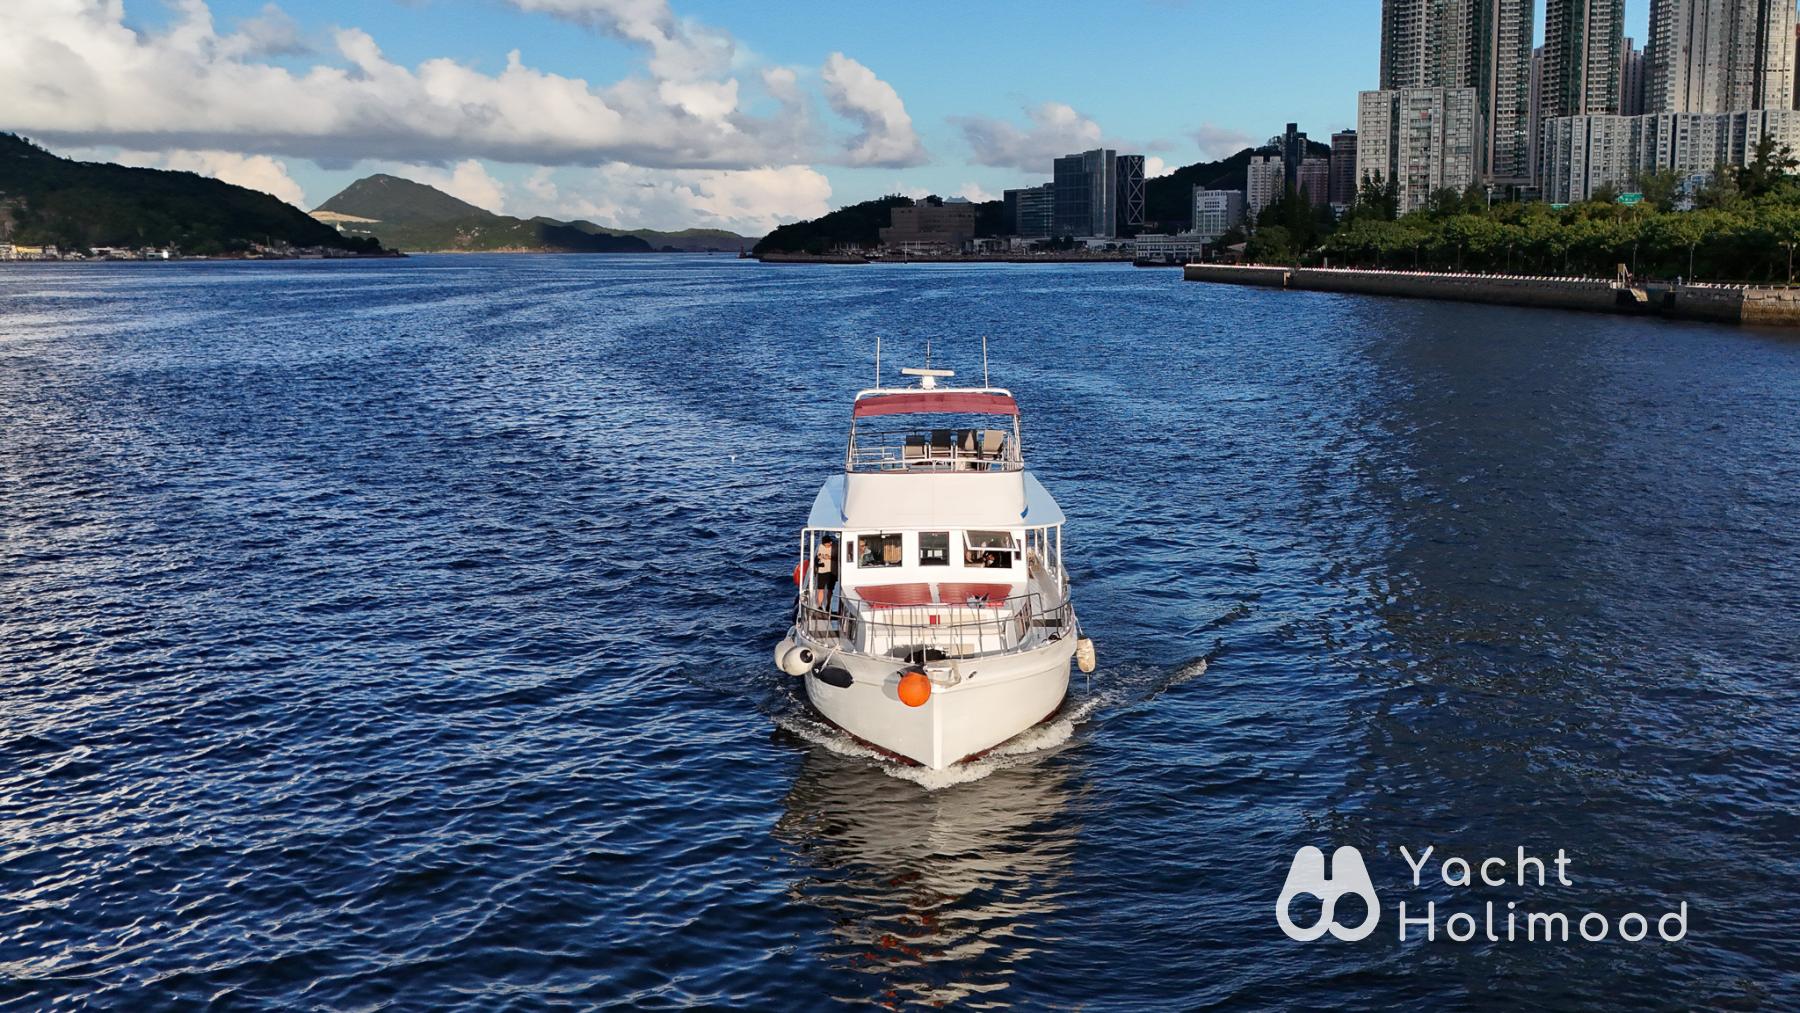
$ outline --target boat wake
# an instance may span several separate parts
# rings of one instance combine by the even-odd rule
[[[899,762],[867,746],[822,719],[798,695],[790,696],[792,706],[772,715],[777,727],[809,744],[846,757],[868,760],[888,775],[934,791],[981,780],[999,771],[1038,762],[1068,744],[1082,727],[1143,706],[1169,690],[1206,673],[1209,659],[1201,657],[1170,669],[1149,667],[1095,674],[1093,691],[1073,688],[1063,707],[1050,719],[1027,730],[972,760],[939,770]]]

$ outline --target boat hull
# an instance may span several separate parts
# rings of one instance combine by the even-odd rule
[[[1002,656],[969,658],[957,662],[954,685],[934,684],[929,699],[918,707],[907,706],[899,697],[899,680],[910,668],[894,659],[836,653],[816,671],[803,675],[808,698],[824,717],[853,736],[882,751],[930,768],[942,769],[990,750],[1053,715],[1066,696],[1076,641],[1067,636],[1027,651]]]

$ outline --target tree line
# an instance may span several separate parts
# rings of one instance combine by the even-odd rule
[[[1259,214],[1253,234],[1222,237],[1221,246],[1247,241],[1245,257],[1252,262],[1551,275],[1612,276],[1621,263],[1636,276],[1758,282],[1792,282],[1794,248],[1800,241],[1800,160],[1765,136],[1747,167],[1719,167],[1706,184],[1689,190],[1682,175],[1671,170],[1641,175],[1633,183],[1642,201],[1620,204],[1618,190],[1606,187],[1579,203],[1559,207],[1543,203],[1492,202],[1481,186],[1436,191],[1423,209],[1399,215],[1396,185],[1377,176],[1364,181],[1349,212],[1334,222],[1328,210],[1315,209],[1305,193],[1290,191]]]

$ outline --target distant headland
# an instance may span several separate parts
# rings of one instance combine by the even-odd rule
[[[578,252],[582,253],[739,252],[754,244],[756,239],[717,229],[690,229],[673,232],[611,229],[586,221],[567,222],[543,217],[524,219],[496,214],[430,186],[397,176],[378,174],[360,179],[313,210],[312,217],[348,236],[378,239],[386,247],[412,252]]]
[[[0,260],[170,259],[194,257],[349,257],[390,255],[377,238],[342,233],[269,194],[191,173],[64,159],[14,134],[0,133]]]

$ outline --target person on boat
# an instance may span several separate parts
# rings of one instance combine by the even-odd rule
[[[832,594],[838,584],[838,574],[835,564],[835,543],[831,535],[825,535],[819,541],[814,560],[816,606],[822,610],[829,605]]]

